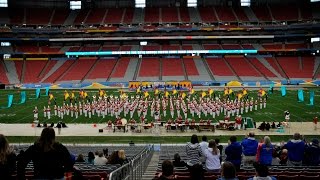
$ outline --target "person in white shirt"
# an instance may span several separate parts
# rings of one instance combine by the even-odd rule
[[[207,136],[203,135],[205,136],[202,136],[202,142],[199,143],[200,146],[202,151],[202,153],[203,155],[205,151],[208,147]],[[202,161],[200,162],[205,162],[205,156],[202,156],[200,160]]]
[[[94,165],[106,165],[107,161],[107,160],[104,156],[103,152],[99,152],[98,156],[95,157],[94,161]]]
[[[211,140],[210,139],[208,148],[205,150],[204,155],[206,158],[205,167],[208,172],[220,172],[221,167],[220,160],[220,150],[218,149],[216,144],[214,140]]]

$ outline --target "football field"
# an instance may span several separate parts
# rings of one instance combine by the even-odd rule
[[[307,121],[311,123],[314,116],[320,116],[320,88],[312,88],[310,89],[304,88],[304,102],[298,102],[297,97],[297,90],[287,90],[287,95],[283,98],[280,91],[275,91],[271,94],[268,95],[267,108],[246,113],[241,116],[244,117],[250,117],[257,122],[265,121],[274,122],[284,121],[284,111],[288,109],[291,114],[291,122],[303,122]],[[0,107],[6,107],[9,93],[10,94],[14,95],[12,108],[0,108],[0,123],[32,123],[33,119],[33,110],[36,105],[39,110],[39,119],[41,123],[46,122],[48,123],[61,121],[59,117],[52,116],[50,120],[44,118],[43,111],[43,107],[48,105],[48,98],[45,94],[45,90],[42,89],[40,98],[35,100],[35,90],[4,90],[0,91]],[[65,115],[63,121],[67,123],[104,123],[110,120],[114,121],[115,117],[106,116],[104,119],[95,115],[91,119],[81,116],[77,119]],[[66,90],[50,90],[56,99],[57,105],[60,106],[63,104],[64,92]],[[310,90],[315,91],[314,106],[309,106],[309,94]],[[25,91],[27,95],[26,103],[18,104],[20,101],[20,91]],[[214,122],[224,118],[222,114],[214,119],[211,117],[206,117],[202,114],[201,118],[205,120],[210,119]],[[119,96],[119,90],[106,90],[107,95]],[[97,95],[98,90],[91,89],[86,91],[89,97]],[[257,90],[253,91],[249,91],[249,97],[257,98]],[[146,118],[149,123],[154,118],[151,116],[150,109],[148,109],[148,113]],[[165,121],[171,118],[169,108],[167,108],[167,117],[160,118]],[[223,91],[214,91],[216,96],[223,96]],[[125,92],[130,97],[137,94],[135,92]],[[202,92],[197,92],[190,96],[199,96]],[[51,103],[51,114],[53,114],[53,100]],[[134,117],[137,121],[138,119],[137,113],[134,113]],[[154,96],[154,92],[150,92],[150,97]],[[79,90],[74,90],[77,97]],[[188,118],[192,118],[191,114],[188,114]],[[195,120],[197,121],[200,119],[196,117]],[[129,119],[129,115],[124,118]],[[69,94],[72,90],[68,90]],[[120,115],[123,117],[123,113]]]

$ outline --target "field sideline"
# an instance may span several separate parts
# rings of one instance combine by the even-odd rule
[[[314,116],[320,116],[320,96],[320,90],[312,88],[315,92],[314,106],[308,106],[309,100],[309,92],[306,88],[304,91],[305,102],[299,103],[297,100],[297,90],[288,90],[286,97],[281,97],[280,91],[276,91],[268,97],[267,108],[260,110],[247,113],[242,116],[244,117],[252,117],[256,122],[267,121],[277,121],[275,122],[283,121],[284,117],[284,111],[289,110],[291,114],[291,121],[296,122],[303,122],[307,121],[311,122]],[[56,117],[52,117],[50,121],[43,118],[43,106],[48,106],[48,97],[44,96],[45,90],[41,90],[41,95],[40,99],[29,99],[35,97],[35,90],[2,90],[0,93],[0,107],[7,105],[7,94],[13,94],[14,98],[13,102],[16,103],[20,102],[20,91],[26,91],[27,95],[27,100],[25,104],[14,104],[11,108],[5,109],[0,109],[0,123],[31,123],[33,120],[33,115],[32,111],[36,105],[39,110],[39,118],[40,122],[48,122],[48,123],[61,121]],[[83,116],[76,119],[65,116],[64,122],[69,123],[103,123],[116,118],[108,116],[104,119],[94,116],[90,119],[87,119]],[[57,100],[57,105],[62,105],[63,101],[63,96],[64,90],[49,90]],[[113,94],[114,95],[119,95],[118,90],[107,90],[107,95]],[[98,90],[87,90],[89,97],[98,93]],[[257,91],[249,91],[249,96],[256,98],[257,94]],[[148,122],[152,120],[149,109],[147,117]],[[169,119],[169,108],[167,108],[167,118],[161,118],[165,120]],[[216,95],[223,95],[222,91],[215,91]],[[214,122],[223,118],[222,114],[219,117],[214,120]],[[51,114],[53,114],[53,105],[51,105]],[[133,118],[138,119],[136,112]],[[208,119],[203,114],[202,119]],[[131,93],[126,93],[130,96],[136,92]],[[78,90],[74,90],[76,91],[75,95],[78,95]],[[149,96],[154,96],[153,91]],[[191,118],[190,114],[187,116]],[[71,93],[71,90],[67,91]],[[195,118],[196,120],[200,119]]]

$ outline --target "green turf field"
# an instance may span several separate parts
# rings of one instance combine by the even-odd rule
[[[291,121],[297,122],[312,121],[314,116],[320,116],[320,89],[313,89],[315,92],[314,106],[308,106],[309,100],[309,90],[305,88],[304,92],[305,102],[298,103],[297,98],[297,90],[287,90],[287,96],[281,97],[280,91],[276,91],[268,97],[267,108],[260,110],[247,113],[249,114],[244,114],[243,117],[251,117],[256,121],[284,121],[284,111],[289,110],[291,114]],[[35,97],[35,90],[2,90],[0,93],[0,107],[7,105],[7,94],[13,94],[14,98],[13,102],[16,103],[20,102],[20,91],[26,91],[27,95],[27,100],[25,104],[14,104],[11,108],[5,109],[0,109],[0,123],[31,123],[33,120],[33,115],[32,111],[36,105],[39,110],[39,118],[40,122],[57,122],[61,120],[56,117],[52,117],[50,121],[43,118],[43,106],[48,106],[48,97],[44,96],[45,90],[41,90],[41,95],[40,99],[29,99]],[[76,119],[65,116],[63,121],[67,123],[106,123],[109,119],[112,120],[116,119],[108,116],[104,119],[93,116],[92,119],[87,119],[83,116]],[[54,95],[57,101],[57,105],[62,105],[63,101],[63,96],[64,90],[50,90]],[[98,93],[98,90],[87,90],[88,95],[91,96]],[[107,90],[107,94],[119,95],[119,92],[115,90]],[[249,96],[256,98],[257,94],[257,91],[249,91]],[[147,118],[149,122],[152,118],[149,110]],[[167,118],[161,118],[164,119],[168,119],[170,114],[168,107],[167,110]],[[223,118],[220,113],[220,117],[216,117],[215,121]],[[214,92],[218,95],[223,95],[223,92]],[[202,119],[208,119],[203,114]],[[126,93],[130,96],[136,92],[131,93]],[[136,112],[134,118],[138,119]],[[51,114],[53,114],[53,108],[51,108]],[[149,94],[153,97],[153,92]],[[76,97],[79,93],[75,93]]]

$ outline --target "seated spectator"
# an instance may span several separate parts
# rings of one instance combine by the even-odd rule
[[[253,164],[254,161],[255,163],[256,154],[257,152],[258,142],[255,138],[255,136],[254,132],[250,132],[246,138],[242,140],[242,143],[241,143],[243,150],[243,165],[245,166],[249,166]]]
[[[305,146],[305,142],[301,140],[301,136],[299,133],[295,133],[293,136],[293,139],[287,142],[288,143],[284,145],[284,148],[288,150],[288,160],[287,164],[290,166],[300,166],[302,165],[302,161],[304,156]]]
[[[79,154],[76,160],[74,161],[77,162],[81,162],[79,163],[85,162],[84,158],[82,154]]]
[[[123,150],[119,150],[118,153],[119,160],[119,164],[122,165],[128,162],[128,159],[126,158],[125,151]]]
[[[49,127],[43,129],[39,140],[32,145],[26,150],[21,158],[18,162],[17,167],[17,173],[18,179],[25,179],[25,169],[28,163],[32,160],[34,167],[34,179],[60,179],[64,178],[64,173],[73,171],[73,165],[72,161],[71,156],[67,148],[63,145],[55,141],[55,132],[53,128]]]
[[[279,128],[282,126],[281,122],[279,122],[276,127]]]
[[[217,180],[239,180],[236,176],[236,169],[234,165],[230,162],[226,161],[227,162],[222,163],[221,170],[221,177]]]
[[[311,143],[311,144],[306,147],[306,153],[305,151],[306,157],[306,161],[307,165],[314,166],[318,166],[320,163],[320,153],[319,140],[317,139],[313,139]]]
[[[272,122],[271,128],[274,129],[276,128],[276,126],[275,122]]]
[[[162,166],[162,172],[163,173],[159,174],[159,178],[157,179],[162,180],[169,180],[177,178],[173,175],[173,172],[174,168],[172,162],[168,160],[164,160],[166,161],[163,161]]]
[[[191,142],[187,143],[186,148],[186,152],[188,159],[187,165],[190,167],[191,167],[196,164],[201,164],[200,159],[200,158],[202,155],[202,151],[200,146],[199,143],[197,135],[193,134],[191,138]]]
[[[273,150],[272,157],[272,161],[271,165],[280,165],[280,159],[278,154],[276,150]]]
[[[94,161],[95,157],[93,153],[94,152],[89,152],[88,155],[87,163],[90,164],[94,164]]]
[[[186,165],[186,164],[183,160],[182,162],[180,156],[177,152],[174,156],[173,166],[176,167],[185,167]]]
[[[204,155],[206,158],[206,163],[205,161],[206,169],[209,172],[220,172],[221,167],[220,162],[220,152],[216,145],[215,141],[214,140],[210,140],[212,141],[209,141],[209,147],[204,151]]]
[[[204,170],[201,164],[196,164],[192,166],[190,170],[190,172],[191,180],[204,180]]]
[[[107,159],[108,155],[108,148],[106,148],[104,149],[103,150],[104,155]]]
[[[258,145],[257,154],[256,158],[259,163],[263,165],[267,165],[268,166],[272,164],[272,156],[274,149],[273,144],[272,146],[271,141],[269,137],[267,136],[264,137],[264,142]]]
[[[0,134],[0,175],[1,173],[0,179],[14,179],[10,177],[15,172],[16,168],[16,156],[14,153],[12,148],[10,148],[7,138],[4,135]]]
[[[259,129],[262,131],[264,131],[266,129],[266,125],[265,121],[263,121],[258,128]]]
[[[254,166],[256,174],[253,178],[249,178],[248,180],[276,180],[276,178],[272,176],[267,175],[269,174],[268,166],[267,168],[267,166],[256,163],[254,163]]]
[[[110,164],[120,164],[121,163],[119,158],[118,151],[113,151],[115,152],[112,152],[110,156],[109,156],[107,161],[109,165]]]
[[[99,152],[98,157],[95,157],[94,161],[94,165],[106,165],[106,164],[108,161],[104,156],[103,152]]]
[[[269,131],[271,127],[270,123],[268,121],[266,124],[266,130]]]
[[[226,161],[228,161],[232,163],[236,168],[238,171],[240,168],[242,153],[242,147],[238,141],[237,143],[237,139],[236,136],[231,136],[229,141],[229,145],[226,147],[225,152],[226,156]]]
[[[287,149],[283,149],[280,155],[280,163],[279,161],[280,165],[287,165],[288,155],[288,150]]]

